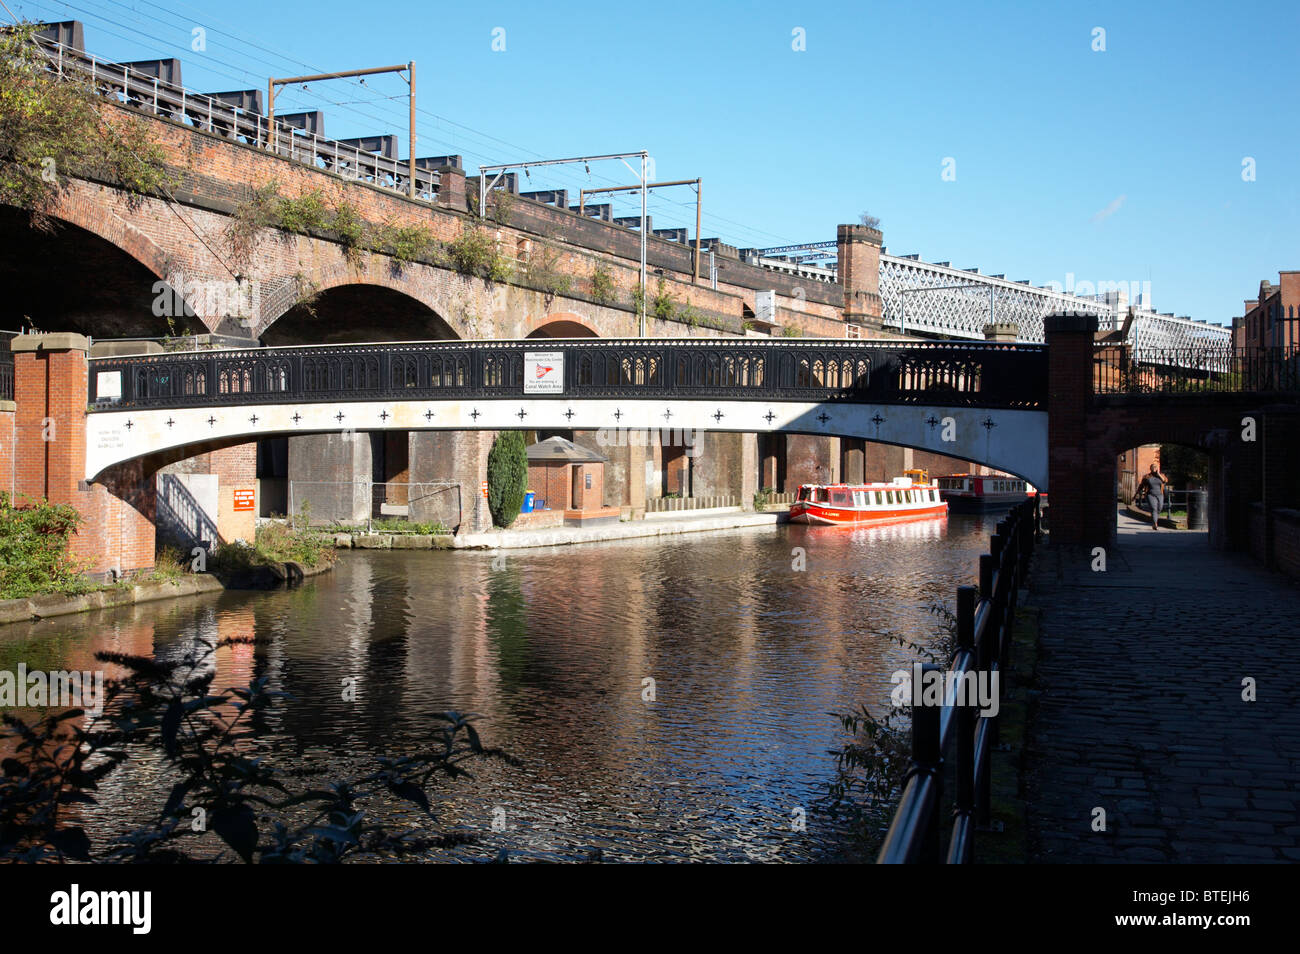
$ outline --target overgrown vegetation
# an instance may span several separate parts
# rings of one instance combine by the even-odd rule
[[[786,326],[782,328],[782,336],[791,338],[802,337],[803,335],[803,330],[797,326]]]
[[[476,841],[472,834],[438,831],[429,792],[438,780],[467,776],[466,761],[486,757],[516,762],[502,751],[484,746],[473,726],[474,716],[453,712],[430,713],[427,731],[412,752],[374,757],[372,766],[349,778],[322,779],[305,788],[295,780],[309,773],[301,766],[278,766],[257,738],[267,712],[292,705],[292,696],[272,689],[267,676],[254,679],[246,686],[213,691],[217,649],[259,643],[251,638],[214,640],[201,635],[183,659],[167,660],[109,652],[96,653],[99,662],[119,667],[127,674],[106,682],[103,714],[91,720],[79,709],[57,712],[30,724],[4,713],[0,745],[11,754],[0,763],[0,861],[45,862],[177,863],[237,859],[252,863],[330,863],[384,860],[443,851]],[[164,778],[172,783],[166,799],[143,825],[118,835],[87,830],[85,807],[99,804],[99,785],[135,755],[158,753]],[[396,828],[387,820],[389,808],[417,809],[419,821]]]
[[[322,192],[316,188],[296,197],[280,197],[275,209],[275,225],[284,231],[304,233],[312,229],[323,229],[329,226],[329,212]]]
[[[252,198],[238,204],[227,222],[224,234],[226,243],[234,263],[243,266],[247,265],[258,236],[263,230],[278,223],[281,205],[285,200],[280,195],[278,181],[274,180],[253,191]]]
[[[590,277],[591,289],[591,296],[598,304],[609,304],[614,300],[616,285],[608,269],[602,264],[597,264]]]
[[[48,212],[70,176],[109,180],[136,194],[158,193],[175,182],[164,161],[165,154],[141,120],[104,103],[86,80],[70,77],[61,80],[48,70],[49,62],[43,50],[33,42],[35,26],[28,22],[0,33],[0,203],[28,209],[37,228],[53,228]]]
[[[356,206],[345,200],[336,205],[329,226],[336,233],[339,243],[343,246],[345,255],[352,257],[365,248],[368,231],[367,225]]]
[[[51,593],[77,594],[97,588],[81,576],[83,568],[68,553],[70,538],[83,519],[71,505],[52,504],[45,500],[26,501],[23,507],[14,506],[8,493],[0,492],[0,599],[16,599]]]
[[[567,295],[571,290],[573,281],[572,276],[558,269],[560,257],[558,252],[550,251],[534,256],[529,262],[525,271],[526,282],[544,293],[546,306],[548,310],[555,297]]]
[[[754,510],[760,512],[764,511],[771,501],[772,491],[767,488],[761,488],[753,494],[753,504]]]
[[[383,518],[370,522],[369,527],[374,533],[391,534],[399,533],[421,535],[443,535],[450,534],[451,530],[440,522],[414,522],[396,518]],[[356,534],[367,530],[367,525],[361,524],[333,523],[326,529],[330,533]]]
[[[208,570],[219,575],[230,575],[277,563],[294,562],[311,569],[332,564],[337,555],[332,543],[324,533],[288,522],[272,521],[257,527],[253,543],[235,541],[217,544],[208,559]]]
[[[677,312],[676,300],[661,277],[657,282],[656,290],[651,307],[651,312],[656,319],[665,321],[673,319]]]
[[[528,470],[525,439],[522,431],[502,431],[495,439],[489,452],[487,464],[488,507],[495,526],[503,528],[509,527],[519,515],[527,489]]]
[[[462,274],[484,278],[492,282],[507,282],[513,273],[509,262],[499,251],[493,238],[481,229],[467,227],[459,237],[447,245],[447,252],[452,265]]]

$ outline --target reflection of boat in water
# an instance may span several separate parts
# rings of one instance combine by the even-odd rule
[[[939,497],[939,488],[930,484],[917,484],[909,477],[901,477],[887,483],[819,485],[809,484],[802,485],[790,510],[790,521],[815,525],[856,526],[897,523],[941,517],[947,513],[948,505]]]
[[[941,495],[954,513],[975,513],[1008,509],[1033,497],[1035,491],[1023,479],[1000,475],[953,474],[939,477],[937,482]]]

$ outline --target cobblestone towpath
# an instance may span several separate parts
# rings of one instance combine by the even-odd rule
[[[1107,551],[1105,572],[1093,571],[1091,551],[1048,546],[1036,551],[1030,602],[1042,609],[1037,708],[1030,731],[1028,761],[1030,859],[1043,862],[1300,862],[1300,586],[1253,563],[1248,556],[1211,551],[1204,533],[1150,528],[1121,514],[1118,544]],[[1105,809],[1106,831],[1093,831],[1096,808]],[[1246,679],[1255,680],[1255,702],[1243,700]]]

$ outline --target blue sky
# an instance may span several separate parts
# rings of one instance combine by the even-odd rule
[[[659,180],[704,177],[704,234],[744,247],[834,239],[836,225],[868,211],[880,218],[888,250],[1043,284],[1053,280],[1149,282],[1156,309],[1224,323],[1279,269],[1300,268],[1300,55],[1300,3],[1217,3],[825,3],[800,10],[790,3],[661,3],[650,6],[579,2],[548,8],[538,3],[434,4],[397,0],[368,6],[340,0],[270,3],[245,0],[6,2],[29,19],[81,19],[89,52],[114,60],[178,56],[190,89],[265,88],[266,77],[417,61],[420,155],[461,153],[467,165],[649,149]],[[324,108],[333,138],[394,131],[407,150],[405,84],[392,76],[318,84],[284,93],[276,109]],[[631,182],[626,169],[612,164],[534,171],[527,188],[577,188]],[[694,226],[694,194],[676,188],[650,198],[655,227]],[[190,49],[195,27],[207,30],[204,52]],[[629,196],[615,214],[635,214],[640,202]],[[1242,180],[1245,158],[1254,159],[1255,181]],[[504,51],[493,51],[494,29],[504,29]],[[1104,28],[1105,51],[1095,51],[1094,29]],[[941,178],[948,157],[956,178]]]

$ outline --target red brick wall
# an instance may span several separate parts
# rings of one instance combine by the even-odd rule
[[[537,501],[544,501],[549,509],[560,512],[569,508],[570,502],[569,464],[561,462],[536,462],[529,464],[527,489],[535,493]]]
[[[256,500],[257,481],[256,476],[257,446],[255,442],[209,452],[207,473],[218,476],[218,514],[212,516],[216,518],[219,537],[224,541],[243,540],[252,542],[255,535],[255,526],[258,510]],[[254,508],[250,511],[234,511],[235,490],[254,492]]]
[[[83,347],[69,347],[61,340],[58,348],[15,352],[14,479],[16,493],[74,506],[85,521],[71,540],[70,552],[90,573],[101,574],[113,568],[123,572],[154,566],[154,498],[152,474],[146,476],[141,462],[116,467],[83,490],[86,451],[87,355]]]
[[[1293,579],[1300,579],[1300,510],[1287,508],[1274,511],[1273,518],[1273,560],[1277,569]]]
[[[14,411],[6,404],[5,408],[0,408],[0,491],[12,496],[14,489]]]
[[[175,191],[193,221],[206,209],[224,216],[256,189],[275,179],[286,197],[319,190],[328,205],[350,202],[371,224],[422,225],[444,242],[456,239],[470,220],[461,202],[444,200],[445,208],[417,201],[162,119],[143,117],[181,181]],[[712,289],[704,276],[698,285],[690,282],[692,251],[674,243],[651,237],[648,254],[651,270],[663,268],[666,286],[679,301],[710,317],[725,319],[731,332],[738,333],[746,308],[753,309],[756,289],[774,288],[782,298],[782,322],[799,326],[806,334],[844,338],[844,292],[839,284],[810,281],[761,269],[729,256],[720,256],[719,288]],[[505,254],[532,258],[544,255],[550,269],[572,279],[577,302],[590,293],[591,277],[598,266],[611,273],[624,303],[639,278],[639,236],[633,231],[518,198],[502,226],[489,220],[483,224]],[[162,278],[171,268],[184,268],[187,278],[229,280],[228,268],[195,242],[184,221],[151,207],[152,200],[124,205],[129,196],[83,183],[74,183],[55,212],[122,247]],[[312,278],[320,288],[361,280],[349,263],[335,262],[323,269],[321,254],[302,254],[297,245],[321,246],[334,244],[305,238],[300,242],[258,242],[244,274],[284,285],[281,311],[295,300],[297,291],[288,280],[301,269],[298,260],[314,262]],[[859,317],[880,315],[877,285],[880,232],[850,225],[853,239],[847,265],[853,275],[854,313]],[[402,289],[425,268],[412,265],[384,283]],[[690,325],[672,320],[661,334],[690,334]],[[110,122],[122,118],[116,107],[104,107]],[[216,235],[222,223],[197,223]],[[211,328],[219,316],[199,314]],[[367,256],[378,260],[379,271],[390,264],[381,256]],[[657,279],[650,277],[651,296]],[[511,336],[498,329],[496,337]]]

